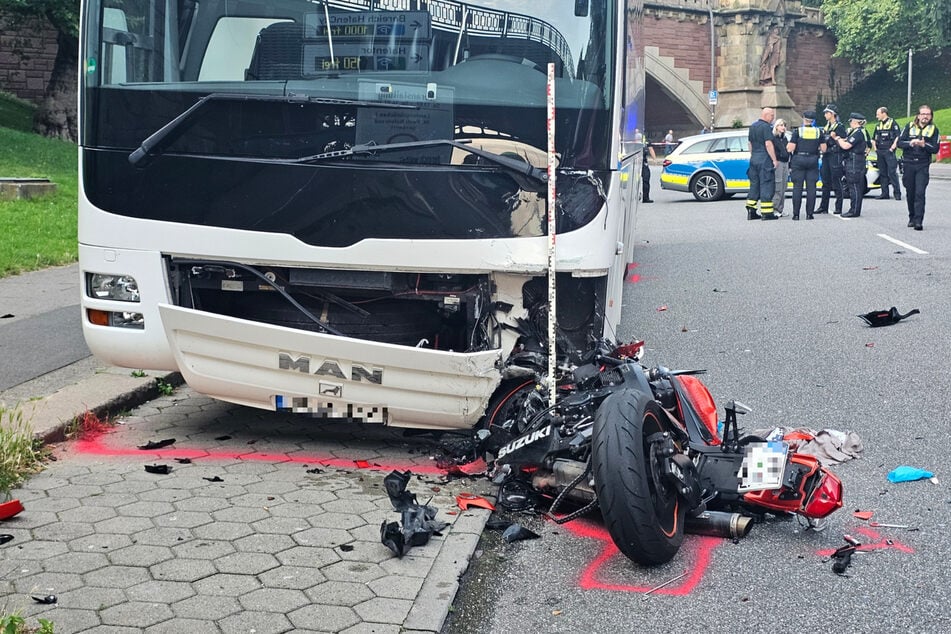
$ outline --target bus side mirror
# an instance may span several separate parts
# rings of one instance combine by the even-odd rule
[[[577,17],[587,17],[589,14],[589,0],[575,0],[574,11],[574,15]]]

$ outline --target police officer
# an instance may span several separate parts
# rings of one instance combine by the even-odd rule
[[[773,134],[772,122],[775,117],[775,110],[767,107],[762,109],[760,118],[750,126],[748,137],[748,142],[751,155],[747,174],[750,182],[750,186],[746,206],[748,220],[762,219],[767,220],[777,219],[773,209],[773,197],[775,186],[775,169],[778,162],[772,140]],[[762,215],[757,213],[757,204]]]
[[[842,214],[842,218],[853,218],[861,216],[862,202],[865,194],[866,154],[867,150],[866,133],[864,129],[865,116],[856,112],[851,112],[849,121],[850,128],[847,136],[843,138],[834,131],[830,132],[830,137],[843,151],[845,175],[850,198],[850,207],[848,211]]]
[[[877,155],[877,166],[880,175],[879,180],[881,187],[880,199],[889,199],[889,185],[894,190],[894,200],[901,200],[901,192],[897,170],[898,162],[895,153],[901,129],[895,120],[889,117],[887,108],[883,106],[877,109],[876,116],[879,122],[875,127],[872,146]]]
[[[902,131],[897,146],[902,148],[903,184],[905,188],[906,202],[909,214],[909,226],[919,231],[923,229],[923,219],[925,211],[925,192],[930,179],[930,164],[939,147],[939,130],[933,123],[933,109],[927,105],[920,105],[916,118],[908,123]]]
[[[642,202],[647,203],[653,203],[653,201],[650,197],[650,186],[651,172],[648,161],[648,154],[651,159],[656,159],[656,153],[652,146],[648,144],[644,148],[643,152],[642,175]]]
[[[835,214],[841,214],[845,193],[842,152],[837,143],[830,138],[833,131],[839,137],[848,137],[848,130],[838,119],[838,107],[835,103],[827,105],[823,112],[826,123],[823,129],[826,149],[822,156],[821,174],[822,184],[822,196],[819,208],[814,211],[818,214],[828,213],[830,200],[833,190],[836,194],[835,209]]]
[[[790,164],[790,172],[793,185],[792,196],[792,203],[793,211],[792,220],[799,220],[803,188],[804,184],[806,189],[806,219],[813,219],[816,200],[816,187],[819,176],[818,160],[820,152],[825,152],[826,148],[822,131],[815,123],[816,115],[815,111],[810,110],[803,112],[803,124],[792,131],[791,139],[786,148],[791,153]]]

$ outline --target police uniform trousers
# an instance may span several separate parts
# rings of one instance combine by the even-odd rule
[[[792,206],[794,219],[799,217],[804,185],[806,194],[806,213],[808,218],[814,214],[817,191],[817,184],[819,176],[818,155],[794,154],[790,160],[790,172],[793,185],[792,192]]]
[[[642,164],[642,201],[650,201],[650,187],[651,171],[646,160]]]
[[[901,191],[898,173],[898,160],[894,153],[890,150],[877,150],[877,167],[880,173],[879,182],[881,186],[881,197],[889,197],[889,185],[894,192],[894,197],[897,201],[901,199]]]
[[[747,199],[747,207],[755,209],[755,205],[759,200],[761,211],[768,214],[773,214],[773,196],[775,188],[775,168],[772,161],[766,152],[756,152],[751,157],[747,174],[750,181],[750,187]]]
[[[828,211],[831,194],[834,190],[836,195],[835,212],[841,212],[846,194],[844,180],[844,171],[841,152],[824,153],[821,167],[822,189],[822,196],[819,209],[823,211]]]
[[[930,178],[930,161],[914,161],[903,160],[903,183],[905,188],[906,202],[909,215],[909,222],[915,225],[922,225],[925,211],[925,194]]]
[[[865,170],[853,169],[847,169],[845,172],[847,187],[850,199],[850,206],[848,213],[854,216],[860,216],[867,183],[866,184]],[[864,167],[864,157],[862,157],[862,167]]]

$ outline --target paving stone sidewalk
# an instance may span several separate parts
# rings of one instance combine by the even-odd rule
[[[486,480],[445,480],[432,461],[433,439],[428,436],[406,436],[398,429],[337,423],[250,409],[214,401],[184,387],[134,410],[114,430],[91,440],[58,444],[55,461],[13,493],[27,509],[0,527],[15,538],[0,547],[0,606],[8,612],[18,610],[35,626],[37,617],[53,620],[56,633],[209,632],[337,632],[356,633],[439,632],[489,513],[480,509],[457,511],[455,497],[459,492],[492,493]],[[381,484],[392,468],[409,469],[416,474],[407,489],[440,510],[437,518],[452,524],[444,533],[399,559],[380,542],[380,523],[399,520]],[[176,438],[174,445],[153,452],[136,449],[147,441]],[[146,464],[171,465],[169,475],[146,473]],[[30,598],[55,594],[56,605],[37,604]],[[189,456],[190,465],[175,461]]]

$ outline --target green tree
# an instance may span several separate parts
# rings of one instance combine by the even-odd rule
[[[45,18],[57,31],[57,52],[49,82],[34,119],[34,130],[42,135],[76,142],[77,138],[77,115],[76,100],[78,65],[79,0],[0,0],[0,10],[19,17]]]
[[[838,40],[837,55],[844,57],[872,72],[881,68],[904,75],[908,49],[914,52],[934,52],[951,45],[951,3],[946,0],[821,0],[826,23]]]

